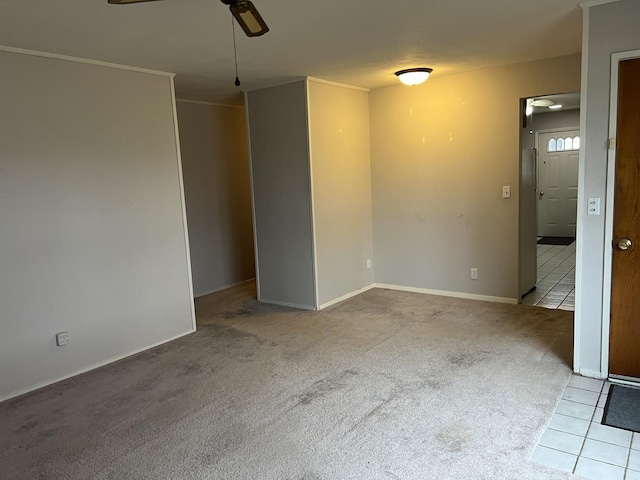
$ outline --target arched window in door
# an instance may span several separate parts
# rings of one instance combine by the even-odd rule
[[[547,148],[547,152],[575,151],[580,149],[580,139],[579,135],[574,137],[558,138],[551,138],[548,142]]]

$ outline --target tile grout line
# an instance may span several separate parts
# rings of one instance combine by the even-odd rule
[[[626,479],[629,469],[629,465],[631,453],[631,446],[633,443],[633,433],[632,436],[630,446],[628,450],[627,457],[625,465],[625,472],[624,476]]]
[[[569,431],[561,430],[551,427],[547,424],[546,431],[550,430],[556,432],[573,437],[581,438],[580,448],[577,454],[562,449],[540,444],[540,440],[538,440],[537,447],[541,447],[556,452],[575,457],[575,462],[570,472],[575,475],[581,458],[610,468],[621,469],[622,477],[628,480],[629,472],[637,472],[629,468],[632,452],[633,441],[636,434],[632,432],[630,441],[627,447],[619,443],[615,443],[597,438],[588,438],[594,424],[603,424],[595,420],[598,412],[599,405],[603,397],[609,395],[604,393],[607,381],[603,380],[598,390],[591,390],[570,384],[572,379],[581,377],[573,374],[566,386],[553,414],[552,418],[559,416],[570,418],[576,420],[587,421],[588,425],[586,431],[583,435],[578,435]],[[585,448],[587,440],[591,440],[597,444],[609,445],[618,448],[626,448],[627,450],[624,465],[607,460],[592,458],[584,455]],[[573,415],[558,412],[558,407],[562,400],[569,403],[585,406],[592,407],[593,411],[588,419],[578,417]],[[576,390],[586,391],[597,394],[598,398],[594,406],[565,398],[566,390],[570,387]],[[563,470],[562,468],[556,467],[549,467],[552,468]],[[544,465],[551,466],[543,462],[539,462]]]
[[[590,419],[589,424],[584,436],[580,450],[576,459],[576,463],[572,472],[574,475],[583,452],[585,443],[594,420],[596,414],[597,408],[597,400],[596,405]],[[598,401],[604,387],[604,381],[598,393]]]
[[[569,298],[572,294],[575,295],[575,249],[572,245],[565,246],[546,245],[544,249],[538,248],[537,265],[538,274],[542,276],[536,280],[537,291],[529,293],[531,296],[529,301],[522,301],[526,304],[551,309],[561,309],[569,311],[575,311],[575,297]],[[556,290],[562,284],[561,290],[565,290],[569,286],[573,287],[565,292]],[[541,286],[544,282],[552,283],[549,287]],[[573,277],[573,281],[567,282],[566,279]],[[557,296],[556,300],[551,298],[551,296]]]

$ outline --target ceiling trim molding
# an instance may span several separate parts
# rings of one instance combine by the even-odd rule
[[[177,98],[175,102],[182,103],[193,104],[209,106],[220,107],[240,109],[246,108],[242,105],[223,104],[219,103],[205,101],[193,100],[181,99]]]
[[[579,3],[579,5],[582,9],[586,9],[597,6],[610,3],[618,2],[620,0],[590,0]]]
[[[364,92],[370,92],[370,89],[362,87],[355,86],[341,83],[329,81],[314,77],[307,76],[307,80],[317,83],[333,86],[344,88],[351,89]]]
[[[8,46],[0,45],[0,51],[11,53],[27,55],[41,57],[86,64],[137,72],[173,78],[175,77],[175,73],[166,72],[130,66],[106,62],[95,60],[52,53],[32,50]]]

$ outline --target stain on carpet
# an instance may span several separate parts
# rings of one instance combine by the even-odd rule
[[[336,375],[332,375],[315,382],[309,389],[293,397],[295,401],[294,407],[308,405],[319,399],[326,397],[332,393],[346,388],[347,380],[359,374],[354,370],[345,370]]]
[[[181,367],[177,375],[178,376],[192,376],[197,375],[203,373],[204,369],[202,365],[195,361],[189,361]]]
[[[211,340],[210,346],[214,346],[219,345],[225,348],[231,347],[235,349],[240,348],[246,348],[246,341],[250,341],[258,345],[262,345],[266,342],[261,337],[255,334],[244,331],[240,329],[229,326],[215,325],[206,325],[196,332],[194,335],[201,335],[206,338]]]
[[[287,477],[286,480],[322,480],[322,477],[321,477],[314,473],[304,473],[300,476],[296,477]]]
[[[460,453],[465,449],[470,439],[470,427],[459,424],[452,424],[445,427],[438,432],[435,438],[442,450],[452,453]]]
[[[367,423],[371,420],[374,420],[379,417],[385,418],[388,417],[388,414],[384,413],[383,409],[393,401],[397,398],[394,396],[384,400],[377,405],[356,421],[348,431],[350,433],[358,429],[362,426]]]
[[[28,432],[34,428],[38,426],[38,422],[34,421],[28,421],[19,427],[13,434],[18,435],[24,432]]]
[[[487,352],[481,351],[477,351],[475,352],[466,352],[451,356],[448,359],[449,363],[455,366],[469,368],[487,359],[489,355]]]
[[[256,310],[252,308],[245,305],[237,310],[233,311],[228,311],[222,315],[224,318],[228,319],[240,317],[247,317],[252,316],[256,314]]]
[[[449,385],[450,381],[448,381],[443,377],[439,375],[435,375],[430,373],[421,375],[422,381],[422,385],[431,389],[437,391],[444,389],[445,387]]]

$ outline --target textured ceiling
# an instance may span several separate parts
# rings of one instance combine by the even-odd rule
[[[581,0],[408,0],[392,1],[370,0],[253,0],[271,30],[266,36],[249,38],[236,28],[241,88],[248,89],[277,84],[308,75],[332,81],[370,88],[395,84],[394,70],[415,66],[434,67],[434,76],[449,75],[491,66],[527,61],[576,53],[581,50]],[[230,12],[219,0],[168,0],[130,5],[108,5],[106,0],[0,0],[0,44],[177,73],[176,87],[179,98],[228,103],[241,103],[239,90],[234,84],[233,47]]]

